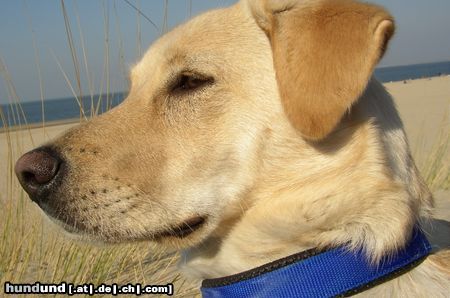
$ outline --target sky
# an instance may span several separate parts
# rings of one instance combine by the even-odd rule
[[[81,91],[84,95],[127,90],[127,74],[129,69],[139,58],[164,29],[164,0],[63,0],[0,0],[0,104],[14,101],[17,96],[22,101],[69,97],[80,93],[75,73],[76,73],[67,36],[62,3],[64,3],[79,67]],[[392,66],[444,61],[450,61],[450,0],[373,0],[369,2],[385,6],[396,19],[397,31],[380,66]],[[236,0],[167,0],[167,25],[168,29],[203,11],[232,4]],[[146,16],[140,15],[133,6],[137,8]],[[146,17],[150,19],[158,28],[153,25]]]

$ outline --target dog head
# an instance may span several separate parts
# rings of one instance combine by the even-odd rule
[[[156,41],[131,72],[131,89],[125,101],[114,109],[71,130],[55,140],[23,156],[16,165],[17,175],[28,194],[51,217],[63,225],[68,231],[107,242],[119,242],[137,240],[154,240],[181,247],[192,246],[222,229],[225,222],[238,219],[260,199],[256,189],[266,182],[275,160],[272,156],[290,152],[300,152],[303,159],[316,152],[316,144],[334,144],[333,135],[366,88],[376,64],[381,57],[394,30],[392,17],[380,7],[345,0],[291,1],[248,0],[240,2],[229,8],[208,12],[176,28]],[[280,139],[296,141],[282,144]]]

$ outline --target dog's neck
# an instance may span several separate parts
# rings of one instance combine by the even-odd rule
[[[219,229],[203,243],[183,253],[182,264],[189,275],[201,278],[212,278],[237,273],[306,249],[342,245],[348,245],[352,248],[363,248],[373,262],[403,246],[417,219],[416,215],[422,202],[414,196],[415,189],[409,189],[404,179],[419,179],[411,166],[407,168],[410,178],[401,172],[396,173],[395,168],[402,169],[407,166],[398,164],[392,166],[392,162],[399,163],[396,156],[409,153],[406,143],[394,142],[400,148],[387,148],[384,139],[390,137],[383,129],[375,125],[374,120],[384,115],[375,115],[375,119],[370,119],[364,111],[368,105],[362,98],[358,107],[354,108],[355,116],[344,121],[342,126],[323,143],[311,144],[294,135],[272,135],[270,146],[263,157],[266,161],[252,191],[246,194],[237,210],[244,206],[245,211],[229,216]],[[396,136],[404,136],[401,123],[397,123]],[[276,131],[289,131],[289,129],[280,129]],[[385,119],[379,123],[388,123]],[[367,92],[374,92],[369,88]]]

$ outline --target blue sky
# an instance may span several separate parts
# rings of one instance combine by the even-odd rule
[[[67,40],[61,2],[56,0],[2,0],[0,7],[0,104],[12,100],[9,91],[11,84],[5,84],[5,78],[10,76],[19,97],[23,101],[40,99],[41,85],[44,98],[58,98],[72,96],[73,94],[58,64],[65,72],[75,91],[78,91],[71,54]],[[126,71],[160,34],[151,23],[141,16],[124,0],[64,0],[80,66],[82,90],[84,94],[105,92],[107,87],[112,91],[126,90]],[[402,65],[450,60],[450,1],[446,0],[390,0],[374,0],[370,2],[381,4],[389,9],[397,20],[397,32],[383,61],[380,66]],[[138,7],[161,29],[164,17],[164,0],[127,0]],[[186,20],[189,15],[189,0],[168,0],[168,28]],[[192,16],[211,8],[230,5],[235,0],[192,0]],[[105,36],[108,36],[109,64],[109,77],[105,77]],[[84,55],[87,61],[89,75],[85,74]],[[108,34],[105,34],[105,14],[108,21]],[[85,54],[82,50],[80,32],[83,36]],[[42,83],[40,83],[37,62],[39,65]],[[92,88],[87,82],[92,81]]]

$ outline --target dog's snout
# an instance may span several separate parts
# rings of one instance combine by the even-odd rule
[[[39,148],[25,154],[21,157],[20,157],[15,166],[15,171],[21,185],[34,201],[38,198],[43,189],[48,189],[56,186],[55,185],[54,180],[60,168],[62,160],[58,154],[54,150],[47,148]]]

